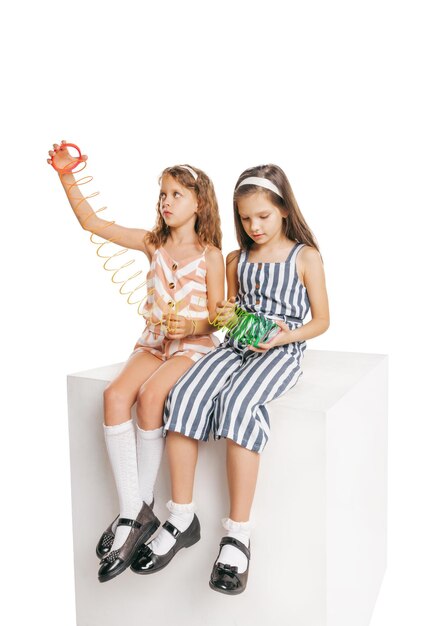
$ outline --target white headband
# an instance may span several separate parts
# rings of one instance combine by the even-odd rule
[[[177,167],[185,169],[190,172],[192,176],[193,176],[196,181],[198,177],[198,174],[190,167],[186,165],[178,165]]]
[[[272,191],[276,194],[283,199],[283,195],[276,186],[276,185],[269,180],[265,178],[259,177],[248,177],[240,182],[236,190],[241,186],[249,184],[265,188]]]

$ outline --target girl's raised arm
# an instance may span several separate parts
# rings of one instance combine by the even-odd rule
[[[61,172],[59,177],[66,194],[69,202],[75,214],[83,229],[88,231],[98,236],[124,247],[141,251],[150,257],[151,253],[145,241],[145,237],[149,231],[137,228],[127,228],[103,219],[99,218],[81,192],[73,175],[74,174]],[[66,147],[57,144],[53,144],[54,150],[48,152],[51,158],[47,160],[51,165],[53,157],[57,167],[61,169],[69,165],[73,160]],[[82,156],[83,160],[86,161],[88,157]],[[62,140],[62,144],[66,143]]]

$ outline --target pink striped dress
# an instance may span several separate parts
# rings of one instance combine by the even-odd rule
[[[187,356],[195,362],[219,344],[219,340],[214,334],[198,335],[190,335],[181,339],[171,339],[165,336],[166,328],[164,318],[173,310],[176,314],[194,321],[208,318],[206,279],[206,263],[205,256],[206,248],[200,256],[189,257],[181,261],[176,261],[171,258],[164,248],[160,247],[154,253],[149,271],[147,275],[147,297],[142,313],[147,322],[146,327],[137,342],[134,349],[133,354],[142,351],[151,353],[164,361],[174,356]]]

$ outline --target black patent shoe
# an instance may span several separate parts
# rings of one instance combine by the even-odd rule
[[[144,502],[142,507],[136,519],[119,518],[118,522],[118,526],[123,525],[130,526],[131,529],[125,543],[118,549],[112,551],[101,560],[98,575],[99,582],[105,582],[115,577],[120,574],[128,567],[129,567],[136,556],[141,546],[150,538],[160,525],[160,522],[153,512],[151,508]]]
[[[185,531],[181,532],[174,526],[170,522],[166,521],[162,526],[166,530],[177,540],[169,551],[163,555],[158,555],[153,552],[149,546],[143,545],[131,566],[133,572],[141,575],[154,573],[166,567],[178,551],[183,548],[187,548],[193,545],[199,541],[201,536],[200,531],[200,524],[197,516],[194,513],[194,518],[190,525]]]
[[[112,530],[113,526],[120,516],[118,515],[103,533],[100,538],[97,544],[96,549],[96,554],[99,559],[101,559],[109,553],[115,538],[115,532]],[[154,509],[154,498],[149,508]]]
[[[225,545],[231,545],[239,549],[247,557],[248,561],[247,570],[242,573],[238,573],[238,567],[222,563],[218,561],[220,554],[220,550],[218,556],[214,564],[209,583],[209,586],[214,590],[224,594],[235,595],[242,593],[245,589],[247,584],[249,567],[250,551],[242,542],[230,536],[222,537],[220,544],[220,548]]]

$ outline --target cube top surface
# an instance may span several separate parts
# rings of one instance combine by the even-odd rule
[[[387,355],[379,354],[328,351],[306,350],[302,364],[303,370],[303,375],[296,386],[285,395],[272,402],[272,406],[301,410],[324,411],[330,408],[342,397],[361,379],[374,368],[388,359]],[[82,378],[109,382],[116,376],[123,366],[122,362],[71,374],[67,378]]]

